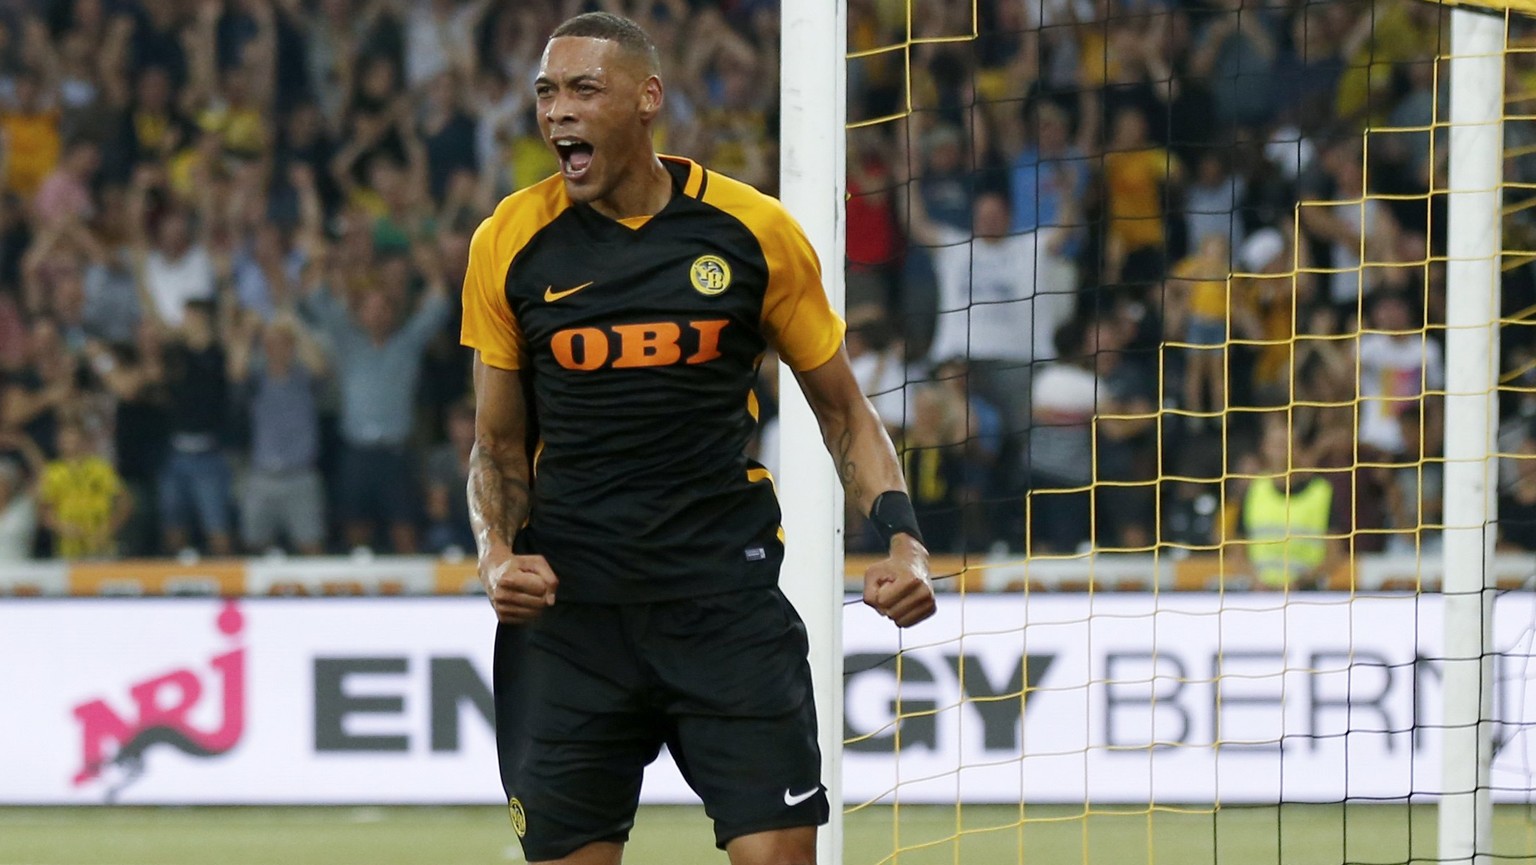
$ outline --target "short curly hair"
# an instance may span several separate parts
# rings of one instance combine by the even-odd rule
[[[653,41],[640,25],[625,17],[605,12],[590,12],[572,17],[557,27],[551,35],[551,39],[564,37],[589,38],[612,41],[628,52],[642,59],[651,75],[660,72],[659,54]]]

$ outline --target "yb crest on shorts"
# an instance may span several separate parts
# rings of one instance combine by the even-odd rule
[[[527,826],[525,809],[518,798],[511,797],[508,804],[510,820],[515,833],[520,838],[525,837]]]
[[[731,281],[731,270],[726,261],[720,257],[713,255],[703,255],[694,260],[690,269],[690,281],[697,291],[707,296],[714,296],[726,291]]]

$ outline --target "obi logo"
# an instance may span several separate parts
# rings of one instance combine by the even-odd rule
[[[236,601],[229,600],[215,619],[216,629],[232,643],[229,650],[208,659],[203,665],[172,669],[128,686],[125,700],[94,699],[74,706],[73,713],[81,729],[81,767],[72,780],[76,788],[96,781],[107,784],[106,801],[113,801],[119,792],[144,774],[146,755],[153,750],[177,750],[189,756],[206,758],[222,755],[236,747],[243,733],[245,714],[245,650],[241,638],[245,621]],[[217,706],[217,718],[201,725],[193,721],[192,715],[210,719],[211,712],[204,706]]]
[[[551,337],[550,349],[556,361],[564,368],[578,371],[671,366],[681,364],[696,365],[721,358],[720,335],[729,322],[725,319],[680,322],[666,321],[609,326],[605,328],[581,327],[560,330]]]

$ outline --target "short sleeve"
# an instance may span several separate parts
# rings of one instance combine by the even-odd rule
[[[526,364],[526,345],[505,293],[505,278],[510,261],[499,260],[494,217],[481,222],[472,239],[462,294],[463,313],[461,331],[461,343],[478,351],[486,365],[511,370],[522,369]]]
[[[762,313],[762,322],[766,338],[790,367],[797,371],[813,370],[830,360],[841,347],[846,327],[842,318],[833,310],[824,288],[819,260],[800,226],[783,209],[776,209],[776,216],[758,236],[768,265],[768,281]]]

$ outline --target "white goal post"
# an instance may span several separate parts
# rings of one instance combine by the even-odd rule
[[[1494,527],[1497,519],[1498,334],[1501,290],[1502,213],[1505,15],[1457,8],[1452,14],[1449,116],[1450,157],[1448,209],[1444,512],[1444,677],[1442,797],[1439,806],[1439,859],[1447,865],[1487,865],[1492,859],[1492,812],[1490,782],[1494,649],[1492,633]]]
[[[821,442],[820,430],[788,366],[779,366],[780,475],[778,485],[787,547],[780,584],[808,626],[824,778],[831,804],[830,822],[818,835],[818,862],[836,865],[842,861],[841,757],[843,732],[842,695],[843,495],[835,470]],[[846,0],[783,0],[781,7],[780,197],[803,227],[822,264],[824,282],[835,309],[843,312],[843,293],[846,88]]]

